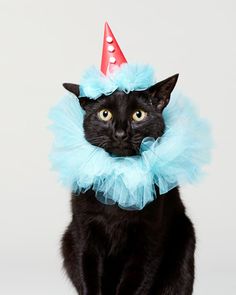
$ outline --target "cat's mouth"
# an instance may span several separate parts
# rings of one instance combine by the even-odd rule
[[[137,154],[134,150],[130,149],[126,149],[120,150],[118,147],[116,150],[116,148],[112,149],[109,153],[114,156],[123,157],[132,156]]]
[[[132,156],[137,155],[139,154],[139,150],[127,144],[115,144],[114,145],[106,149],[107,152],[113,156],[122,157]]]

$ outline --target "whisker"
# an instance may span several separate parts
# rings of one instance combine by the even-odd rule
[[[77,144],[69,145],[65,147],[61,146],[63,147],[57,147],[55,148],[59,151],[62,150],[66,150],[64,149],[68,150],[72,150],[76,148],[80,148],[88,145],[86,144],[88,143],[83,143],[85,144]]]

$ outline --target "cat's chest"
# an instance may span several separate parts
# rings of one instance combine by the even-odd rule
[[[89,237],[89,244],[96,245],[101,249],[105,249],[107,254],[107,252],[112,253],[133,247],[138,244],[143,244],[151,238],[152,242],[161,237],[160,233],[163,229],[162,222],[163,221],[161,211],[161,203],[157,204],[156,202],[142,210],[130,211],[121,209],[115,205],[105,205],[98,201],[92,193],[91,195],[77,196],[72,199],[73,203],[73,211],[75,218],[78,222],[76,225],[80,227],[80,231],[85,237]]]
[[[94,220],[88,228],[88,231],[93,234],[93,236],[100,245],[102,249],[106,250],[106,254],[112,255],[118,254],[116,253],[130,251],[134,246],[140,239],[139,237],[145,238],[145,234],[143,231],[142,226],[135,220],[127,220],[117,219],[116,217],[110,218],[112,217],[106,218],[106,216],[101,217]]]

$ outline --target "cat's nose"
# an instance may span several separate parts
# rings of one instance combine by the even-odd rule
[[[126,134],[124,130],[120,129],[119,129],[115,131],[115,137],[118,139],[124,139],[126,136]]]

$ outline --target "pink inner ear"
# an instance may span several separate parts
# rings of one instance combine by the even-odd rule
[[[164,97],[163,97],[158,101],[157,108],[162,111],[167,105],[169,102],[170,98]]]

